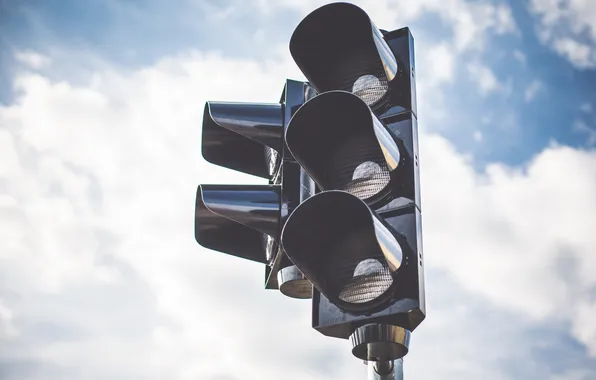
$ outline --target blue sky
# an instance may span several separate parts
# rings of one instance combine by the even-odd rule
[[[351,356],[348,342],[324,337],[310,328],[310,305],[262,289],[262,267],[205,250],[194,242],[191,217],[197,183],[261,183],[256,179],[207,164],[200,155],[200,121],[205,100],[277,101],[285,78],[303,79],[288,53],[288,41],[299,20],[326,1],[153,1],[32,1],[0,0],[0,179],[0,235],[5,243],[0,251],[0,376],[4,379],[162,379],[202,379],[277,378],[283,372],[291,379],[358,378],[366,375],[362,364]],[[358,3],[382,30],[410,26],[416,40],[428,318],[413,335],[411,351],[405,359],[406,378],[586,380],[596,378],[596,196],[596,5],[582,0],[475,1],[455,0],[363,0]]]

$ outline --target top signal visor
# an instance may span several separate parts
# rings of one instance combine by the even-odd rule
[[[319,8],[311,13],[298,25],[290,40],[290,51],[294,60],[309,81],[319,93],[334,90],[341,90],[353,93],[359,97],[369,106],[374,109],[381,107],[386,101],[390,92],[390,84],[398,74],[399,68],[397,60],[384,39],[382,33],[362,9],[352,4],[344,3],[334,3]]]

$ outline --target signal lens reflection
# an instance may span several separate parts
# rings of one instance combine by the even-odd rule
[[[368,106],[373,107],[384,97],[388,90],[388,82],[385,75],[380,75],[380,77],[374,76],[376,75],[367,74],[356,79],[352,87],[352,93],[362,99]]]
[[[366,200],[380,193],[390,182],[390,174],[386,165],[383,161],[379,163],[371,161],[366,161],[356,167],[352,176],[352,181],[347,184],[343,189],[363,200]]]
[[[354,270],[353,277],[345,286],[343,290],[339,293],[339,298],[344,301],[350,303],[364,303],[369,302],[377,298],[387,291],[394,282],[388,267],[382,265],[378,260],[369,258],[360,262]]]

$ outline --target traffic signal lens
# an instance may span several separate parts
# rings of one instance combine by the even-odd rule
[[[347,303],[354,304],[360,304],[378,300],[390,288],[393,282],[390,269],[387,264],[381,264],[386,261],[379,249],[372,249],[375,245],[375,236],[365,229],[361,229],[357,231],[353,231],[342,239],[336,241],[327,259],[331,296]],[[333,266],[340,266],[339,270],[331,270]]]
[[[366,49],[362,49],[356,50],[348,49],[337,52],[336,60],[329,60],[331,75],[327,82],[329,90],[341,90],[350,92],[362,99],[369,107],[374,108],[381,103],[389,89],[387,76],[379,59],[374,45]]]
[[[341,145],[337,146],[330,154],[328,175],[331,189],[337,189],[344,190],[352,194],[361,199],[366,201],[380,193],[389,185],[390,179],[390,173],[386,162],[377,140],[374,134],[370,133],[360,133],[346,137],[341,141]],[[348,127],[348,129],[356,129],[356,127]]]
[[[388,290],[393,283],[393,279],[388,267],[384,266],[376,259],[369,258],[361,261],[355,268],[352,279],[348,281],[346,285],[339,295],[340,300],[350,303],[364,303],[369,302],[379,297]]]
[[[359,77],[353,84],[351,92],[362,99],[368,106],[373,107],[384,97],[388,90],[388,83],[385,75],[380,76],[380,78],[374,75],[367,74]]]
[[[354,195],[363,200],[366,200],[380,193],[382,190],[386,188],[390,181],[390,175],[386,165],[384,162],[379,163],[371,161],[366,161],[356,167],[352,176],[352,181],[345,186],[344,190]]]

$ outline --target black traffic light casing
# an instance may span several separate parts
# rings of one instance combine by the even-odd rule
[[[281,230],[291,212],[297,207],[300,202],[310,196],[314,195],[311,189],[312,185],[312,181],[295,161],[293,157],[289,152],[284,138],[282,147],[280,176],[278,180],[280,184],[285,201],[282,205],[280,220],[276,241],[273,245],[274,252],[268,264],[265,268],[265,289],[279,289],[277,274],[279,270],[293,264],[284,253],[279,244],[281,232]],[[283,119],[284,131],[295,112],[306,102],[317,94],[314,90],[308,83],[287,79],[281,97],[280,102],[283,106]]]
[[[351,4],[335,3],[319,8],[306,17],[297,28],[290,43],[290,49],[295,61],[319,95],[305,103],[291,120],[285,134],[286,144],[295,159],[316,183],[321,192],[299,205],[288,218],[282,233],[282,245],[289,258],[314,285],[312,322],[315,329],[328,336],[347,338],[360,326],[372,323],[395,325],[413,331],[425,317],[425,311],[416,99],[413,37],[407,27],[386,33],[378,30],[363,10]]]
[[[207,102],[204,109],[202,135],[202,155],[208,162],[266,179],[268,183],[261,185],[198,185],[195,207],[195,239],[201,246],[241,258],[266,264],[265,288],[278,289],[276,273],[279,269],[292,264],[279,250],[280,233],[285,220],[300,201],[301,167],[287,157],[283,134],[292,115],[313,91],[307,83],[287,79],[279,104],[253,103]]]

